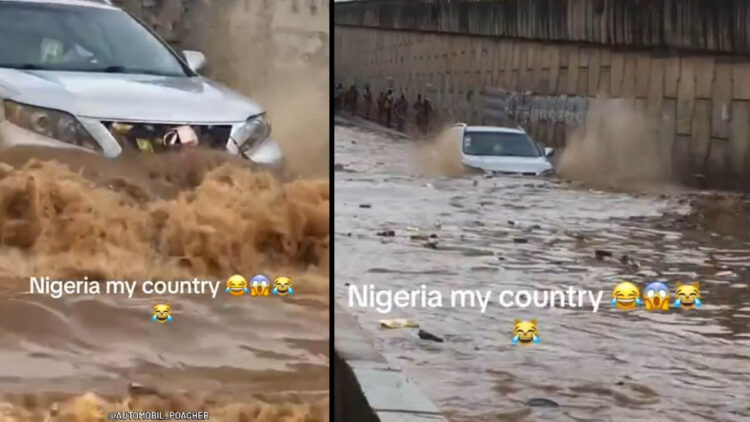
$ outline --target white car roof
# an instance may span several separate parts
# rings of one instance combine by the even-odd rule
[[[61,5],[69,5],[91,7],[113,9],[118,9],[113,6],[109,0],[0,0],[0,2],[8,1],[26,3],[56,4]]]
[[[465,131],[470,132],[487,132],[510,133],[525,134],[526,132],[521,128],[516,128],[493,126],[467,126]]]

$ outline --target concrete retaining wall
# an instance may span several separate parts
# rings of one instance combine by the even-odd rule
[[[333,360],[335,377],[334,388],[334,422],[446,422],[437,409],[408,377],[399,370],[391,366],[375,349],[371,339],[364,332],[352,315],[335,305],[335,338]]]
[[[339,25],[461,34],[560,42],[576,42],[634,48],[669,49],[750,54],[750,2],[734,0],[418,0],[374,0],[362,2],[336,4],[335,23]]]
[[[209,59],[209,65],[217,63],[221,66],[247,61],[245,57],[236,57],[242,53],[266,62],[247,70],[260,78],[258,69],[268,69],[301,66],[320,68],[327,66],[330,60],[329,45],[330,13],[328,0],[113,0],[113,3],[141,19],[177,49],[202,49]],[[223,76],[219,68],[218,75],[210,75],[216,77]],[[273,61],[273,65],[268,65],[267,61]]]
[[[584,116],[590,102],[597,97],[616,99],[654,120],[653,138],[671,153],[676,172],[683,176],[697,176],[708,184],[744,188],[750,180],[750,61],[740,54],[702,54],[674,50],[666,55],[663,49],[622,49],[604,45],[547,42],[497,37],[483,37],[424,31],[422,18],[406,19],[403,14],[417,6],[398,6],[399,2],[365,2],[356,15],[354,5],[335,9],[335,73],[337,81],[349,83],[369,83],[375,96],[386,87],[405,90],[411,103],[419,93],[429,95],[440,120],[481,124],[498,113],[522,123],[542,144],[562,146],[572,131],[585,123]],[[378,10],[400,8],[399,18],[384,19]],[[417,30],[374,29],[377,24],[393,27],[415,25]],[[358,21],[351,16],[360,16],[363,26],[352,26]],[[437,26],[444,20],[426,20]],[[559,1],[570,6],[575,0]],[[482,32],[470,25],[474,33]]]

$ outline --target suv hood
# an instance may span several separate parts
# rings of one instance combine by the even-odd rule
[[[552,164],[544,157],[523,157],[501,156],[481,156],[463,155],[463,163],[467,166],[487,171],[492,171],[514,173],[531,173],[538,174],[546,170],[552,169]]]
[[[258,104],[219,84],[200,77],[179,77],[146,75],[0,69],[0,97],[32,105],[65,111],[77,116],[106,120],[118,120],[161,123],[238,123],[263,112]]]

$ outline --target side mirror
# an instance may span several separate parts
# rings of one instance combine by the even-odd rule
[[[550,157],[554,155],[555,151],[555,149],[554,148],[546,147],[544,149],[544,153],[545,157]]]
[[[191,69],[197,73],[204,69],[207,63],[206,57],[202,52],[189,50],[185,50],[183,53],[185,59],[188,65]]]

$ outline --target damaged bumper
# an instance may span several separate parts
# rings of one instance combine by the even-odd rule
[[[17,125],[7,120],[0,119],[0,147],[13,147],[32,146],[79,150],[96,154],[100,153],[109,158],[116,158],[126,150],[140,151],[146,153],[153,153],[197,146],[226,151],[230,154],[242,157],[265,168],[277,168],[283,165],[283,155],[279,144],[270,137],[260,141],[244,151],[240,151],[233,137],[244,124],[209,124],[187,125],[144,123],[126,123],[77,117],[80,122],[101,147],[101,151],[95,151],[45,136]]]

